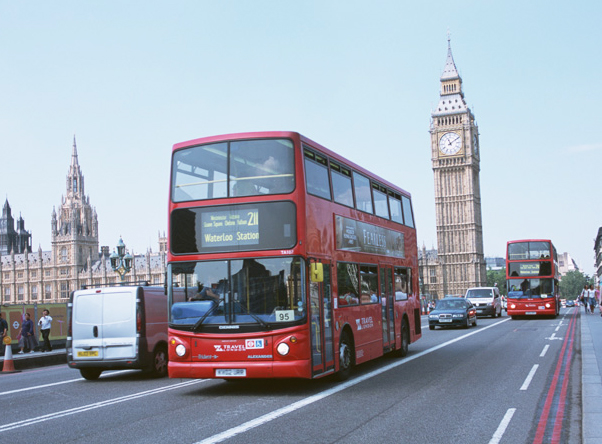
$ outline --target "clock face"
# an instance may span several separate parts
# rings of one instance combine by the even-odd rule
[[[441,152],[447,155],[453,155],[459,152],[461,148],[462,144],[460,136],[457,133],[451,132],[444,134],[441,138],[439,142],[439,147]]]

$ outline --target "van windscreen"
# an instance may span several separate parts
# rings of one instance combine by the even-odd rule
[[[466,296],[468,298],[491,298],[492,296],[492,291],[488,289],[469,289]]]

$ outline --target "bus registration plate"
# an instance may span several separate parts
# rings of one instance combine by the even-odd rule
[[[243,369],[216,369],[216,377],[246,377],[246,369],[242,368]]]
[[[527,312],[524,314],[529,315],[535,315],[538,313],[534,312]]]

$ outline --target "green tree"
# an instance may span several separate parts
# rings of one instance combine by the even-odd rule
[[[486,286],[490,287],[497,286],[499,289],[501,294],[507,294],[506,287],[506,268],[501,269],[497,270],[487,269],[487,284]]]
[[[592,283],[588,275],[584,275],[580,270],[573,270],[566,273],[561,279],[559,284],[560,290],[560,294],[562,298],[570,299],[574,299],[578,297],[583,289],[584,285]]]

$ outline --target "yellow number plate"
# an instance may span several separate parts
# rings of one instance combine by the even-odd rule
[[[98,357],[98,351],[78,351],[77,354],[78,357]]]

